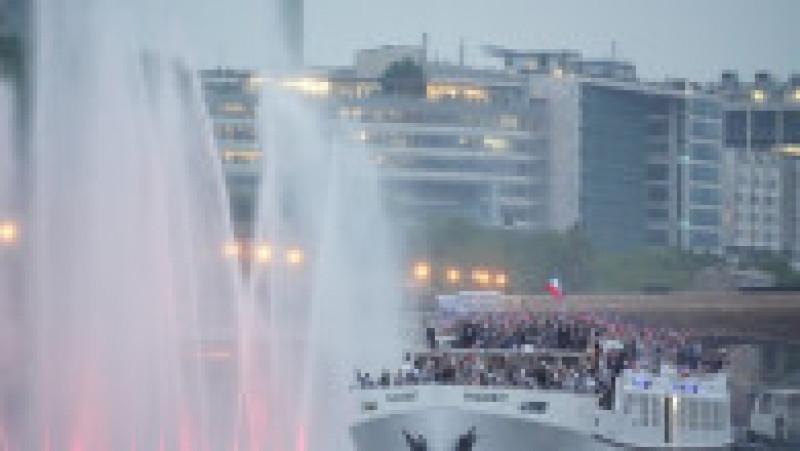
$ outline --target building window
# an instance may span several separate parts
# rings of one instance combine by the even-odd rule
[[[648,180],[657,181],[669,181],[669,166],[665,164],[649,164],[647,168],[647,174]]]
[[[510,130],[514,130],[518,129],[519,125],[519,118],[514,115],[501,115],[499,119],[499,123],[500,127],[506,129]]]
[[[669,219],[669,209],[647,209],[647,218],[655,220],[665,220]]]
[[[716,162],[720,160],[720,154],[719,150],[716,146],[708,144],[694,144],[693,147],[693,157],[695,160]]]
[[[329,96],[331,89],[331,85],[330,81],[326,79],[304,78],[285,79],[279,84],[284,88],[296,91],[306,96],[318,98],[326,98]],[[357,89],[356,97],[361,97],[360,86],[358,86]]]
[[[469,86],[446,84],[430,83],[427,87],[427,99],[436,101],[444,99],[456,99],[461,98],[472,101],[487,101],[489,97],[488,92],[485,88],[476,86]]]
[[[721,215],[719,210],[711,209],[692,209],[690,212],[690,221],[692,225],[705,226],[711,227],[714,226],[719,226],[721,223]]]
[[[663,202],[667,201],[669,198],[669,191],[667,187],[661,186],[652,186],[648,188],[648,198],[650,201]]]
[[[260,160],[262,155],[260,151],[256,150],[236,149],[225,149],[223,152],[223,160],[227,163],[239,163],[237,164],[245,163],[245,164],[254,162]]]
[[[690,192],[690,199],[692,203],[699,205],[704,205],[709,206],[720,205],[721,201],[721,193],[719,189],[711,188],[692,188]]]
[[[759,103],[764,102],[766,99],[766,94],[764,90],[758,89],[756,89],[751,92],[751,97],[754,102]]]
[[[691,169],[691,180],[709,183],[719,183],[719,173],[718,169],[714,167],[702,166],[694,165]]]
[[[698,248],[711,248],[719,246],[719,237],[717,233],[706,231],[694,231],[690,233],[690,246]]]
[[[669,244],[669,236],[668,231],[664,230],[647,230],[646,235],[646,240],[648,244],[653,245],[660,246],[664,246]]]
[[[486,148],[491,150],[500,151],[507,150],[510,145],[508,139],[488,136],[486,136],[483,141]]]

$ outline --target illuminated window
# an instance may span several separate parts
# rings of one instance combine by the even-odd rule
[[[307,96],[317,98],[326,98],[329,96],[331,89],[331,85],[330,81],[326,79],[306,78],[297,78],[295,79],[288,79],[281,82],[280,85],[285,88],[296,91]]]
[[[492,150],[499,151],[507,150],[509,147],[509,143],[508,139],[495,137],[485,136],[484,139],[484,147]]]
[[[262,87],[264,83],[264,79],[260,77],[254,76],[248,79],[248,90],[252,92],[257,91],[259,91]]]
[[[472,101],[484,101],[488,100],[488,93],[485,88],[473,86],[466,86],[432,83],[427,85],[427,98],[430,100],[453,99],[461,98]]]
[[[381,88],[377,83],[360,83],[356,85],[356,98],[361,99],[370,97]]]
[[[778,149],[778,152],[783,154],[785,155],[796,156],[800,156],[800,145],[787,145]]]
[[[558,79],[559,79],[563,78],[564,74],[564,70],[562,68],[558,67],[553,70],[553,75],[552,73],[553,78]]]
[[[428,99],[433,100],[439,100],[445,98],[454,98],[458,97],[459,90],[457,87],[450,85],[432,84],[427,85],[427,95]]]
[[[753,101],[756,102],[760,102],[758,103],[765,101],[766,97],[766,93],[762,90],[758,89],[751,91],[751,96]]]
[[[223,104],[221,108],[223,112],[228,113],[242,113],[246,111],[246,107],[243,103],[239,102],[228,102]]]
[[[485,89],[479,88],[465,88],[463,92],[463,97],[468,100],[479,101],[484,101],[488,99],[488,95]]]
[[[796,88],[793,92],[792,95],[792,99],[795,101],[800,102],[800,88]]]
[[[223,160],[228,163],[251,163],[260,160],[262,156],[261,152],[257,150],[228,149],[225,149],[222,154]]]
[[[357,107],[342,107],[340,110],[340,117],[344,119],[360,120],[362,116],[362,112],[361,108]]]
[[[358,139],[359,139],[363,142],[364,142],[368,141],[369,137],[369,133],[366,131],[360,131],[357,135]]]
[[[502,128],[512,130],[516,130],[519,126],[519,120],[517,116],[513,115],[501,115],[499,119],[499,123]]]

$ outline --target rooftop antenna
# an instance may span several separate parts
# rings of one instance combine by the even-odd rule
[[[422,38],[423,54],[423,58],[427,61],[429,57],[429,34],[426,32],[424,32]]]
[[[617,51],[617,43],[614,39],[611,43],[611,57],[612,61],[616,61]]]
[[[465,42],[463,37],[460,38],[459,49],[459,64],[462,68],[465,64]]]

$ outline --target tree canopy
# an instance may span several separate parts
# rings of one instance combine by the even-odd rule
[[[509,274],[511,282],[510,291],[521,293],[541,293],[547,279],[557,274],[568,293],[589,293],[645,291],[653,289],[680,290],[692,288],[699,274],[707,268],[725,265],[721,258],[711,255],[699,255],[673,248],[645,248],[623,253],[599,252],[593,248],[583,233],[576,228],[563,232],[532,232],[485,228],[479,226],[466,219],[452,218],[437,218],[415,231],[412,241],[415,256],[429,259],[436,268],[496,268]]]
[[[409,58],[404,59],[391,63],[381,78],[382,90],[384,94],[391,95],[415,97],[425,97],[427,90],[427,82],[425,73],[423,67]]]

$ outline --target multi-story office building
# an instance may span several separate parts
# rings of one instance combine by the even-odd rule
[[[392,210],[405,222],[419,222],[435,216],[462,216],[493,227],[564,230],[580,226],[597,248],[622,250],[650,246],[673,246],[697,252],[721,253],[752,249],[792,251],[800,262],[800,201],[796,195],[800,184],[800,77],[780,83],[761,73],[754,83],[740,84],[731,73],[711,87],[680,80],[649,82],[638,79],[634,64],[615,60],[589,60],[572,51],[519,51],[492,47],[487,50],[504,62],[502,71],[430,62],[424,46],[390,46],[358,52],[354,66],[310,71],[283,81],[283,85],[315,98],[348,136],[367,146],[380,170]],[[261,156],[254,124],[258,79],[253,73],[218,70],[201,74],[230,186],[236,222],[243,225],[251,219]]]
[[[726,204],[730,225],[725,244],[731,254],[753,251],[783,251],[790,254],[796,262],[800,262],[800,241],[798,192],[800,171],[800,76],[794,75],[787,81],[779,81],[766,72],[758,73],[752,82],[741,82],[736,73],[726,72],[714,87],[723,101],[725,120],[725,162]]]
[[[221,158],[229,192],[235,234],[237,238],[246,240],[251,237],[260,183],[262,152],[258,134],[257,113],[261,80],[254,72],[228,69],[201,70],[200,78],[208,113],[213,124],[213,133]]]
[[[22,0],[4,0],[0,2],[0,37],[13,36],[21,36],[27,33],[28,28],[27,23],[29,18],[28,16],[31,6],[28,1]]]
[[[333,69],[319,75],[315,82],[295,83],[291,85],[326,100],[325,105],[331,116],[339,117],[348,133],[367,146],[379,168],[391,208],[401,221],[413,223],[427,220],[433,216],[457,216],[470,218],[483,225],[520,229],[541,229],[547,227],[545,106],[542,100],[530,97],[524,76],[497,71],[472,69],[462,66],[428,62],[424,46],[393,46],[359,52],[354,67]],[[392,74],[392,63],[404,63],[412,75]]]
[[[720,172],[721,148],[721,111],[716,98],[696,85],[682,81],[647,83],[637,79],[635,67],[630,63],[613,60],[585,60],[575,51],[521,51],[490,47],[489,53],[502,59],[507,70],[527,75],[532,95],[546,99],[549,119],[548,216],[550,229],[563,230],[576,225],[583,229],[596,247],[621,250],[646,246],[677,246],[699,252],[721,253],[722,201]]]

